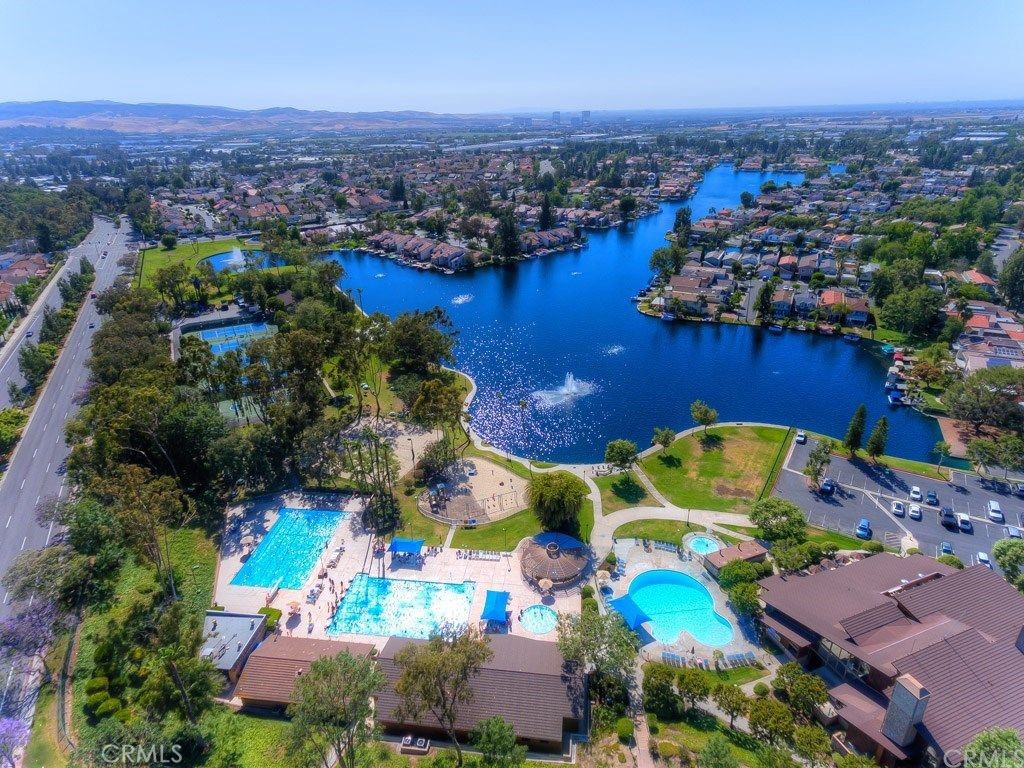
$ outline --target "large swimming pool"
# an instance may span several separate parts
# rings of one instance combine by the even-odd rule
[[[276,586],[285,589],[298,589],[302,587],[346,513],[337,510],[317,509],[305,509],[282,507],[277,520],[232,580],[231,585],[270,588]]]
[[[415,638],[427,638],[447,626],[464,627],[468,622],[476,587],[476,582],[448,583],[372,577],[362,573],[355,576],[348,588],[328,629],[328,635],[353,634]]]
[[[734,633],[733,625],[715,610],[714,601],[709,591],[698,581],[687,574],[669,570],[652,570],[636,576],[629,585],[628,592],[631,599],[650,619],[650,630],[655,639],[663,643],[672,643],[678,640],[681,632],[686,631],[698,642],[714,647],[723,646],[732,640]]]

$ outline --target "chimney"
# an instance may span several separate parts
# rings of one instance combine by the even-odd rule
[[[930,694],[912,675],[904,674],[896,679],[882,725],[883,734],[901,747],[905,747],[911,744],[917,735],[917,727],[922,723]]]

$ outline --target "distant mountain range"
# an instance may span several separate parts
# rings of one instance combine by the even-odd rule
[[[492,130],[508,124],[513,113],[545,118],[550,114],[539,110],[520,110],[498,114],[444,114],[416,111],[341,112],[280,107],[252,110],[214,106],[152,103],[132,104],[101,100],[77,102],[49,101],[0,103],[0,129],[22,126],[114,131],[119,133],[174,134],[205,133],[248,133],[296,131],[322,132],[337,131],[383,132],[395,130]],[[608,110],[593,113],[595,122],[628,119],[644,122],[737,119],[765,116],[787,117],[810,116],[892,115],[898,113],[919,116],[961,116],[1020,115],[1024,101],[1015,99],[991,101],[767,107]]]
[[[107,101],[66,102],[60,101],[0,102],[0,127],[27,126],[63,127],[96,130],[112,130],[123,133],[184,133],[273,131],[292,128],[317,131],[462,128],[494,126],[509,119],[502,115],[457,115],[410,111],[380,112],[337,112],[279,107],[256,110],[248,110],[214,106],[151,103],[131,104]]]

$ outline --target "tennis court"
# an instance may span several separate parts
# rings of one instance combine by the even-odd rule
[[[262,322],[244,323],[201,330],[196,335],[209,344],[214,355],[219,356],[233,350],[241,350],[252,340],[270,335],[276,331],[275,327]]]

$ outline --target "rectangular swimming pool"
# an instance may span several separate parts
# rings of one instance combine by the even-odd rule
[[[469,620],[469,614],[476,588],[476,582],[448,583],[371,577],[360,572],[352,581],[328,629],[328,634],[354,634],[416,638],[427,638],[445,626],[465,627]]]
[[[337,510],[288,508],[281,507],[277,521],[231,581],[231,585],[270,588],[276,585],[284,589],[297,589],[303,586],[338,526],[348,514]]]

